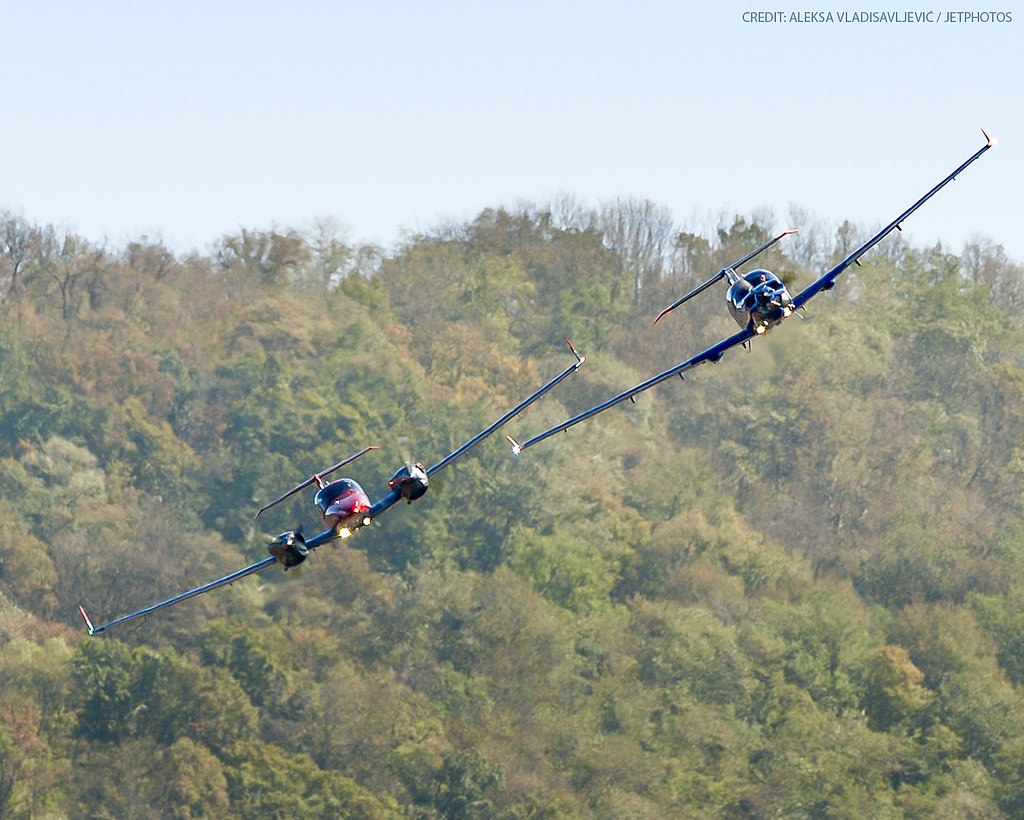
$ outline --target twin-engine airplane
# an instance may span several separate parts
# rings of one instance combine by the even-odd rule
[[[726,296],[727,306],[742,330],[681,363],[629,389],[606,401],[521,443],[506,435],[515,454],[606,410],[676,375],[685,380],[685,372],[707,362],[717,363],[728,350],[739,345],[748,347],[752,338],[763,334],[799,310],[816,294],[833,288],[839,275],[894,230],[903,230],[900,224],[996,143],[982,130],[987,143],[889,224],[830,270],[793,297],[780,278],[768,269],[758,269],[742,276],[735,270],[793,231],[785,231],[722,270],[663,310],[656,319],[655,323],[668,313],[722,279],[726,279],[729,285]]]
[[[313,475],[259,510],[256,517],[285,499],[314,484],[318,487],[314,502],[321,514],[325,530],[308,540],[297,530],[288,531],[277,536],[267,547],[270,557],[176,596],[95,627],[84,608],[78,607],[90,635],[95,635],[232,583],[244,577],[258,573],[277,563],[288,569],[304,562],[310,551],[336,539],[347,539],[358,529],[369,525],[387,510],[403,499],[409,503],[423,496],[428,490],[430,477],[451,464],[536,401],[577,370],[586,359],[565,339],[576,360],[543,386],[492,424],[428,469],[419,463],[408,463],[396,472],[388,483],[389,492],[373,504],[360,485],[350,478],[342,478],[326,483],[323,478],[363,455],[379,447],[370,446]]]

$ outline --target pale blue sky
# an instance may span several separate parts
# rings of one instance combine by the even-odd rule
[[[307,226],[317,217],[332,217],[347,225],[351,239],[388,244],[404,233],[474,216],[481,208],[570,194],[591,205],[620,196],[643,197],[670,208],[680,223],[693,224],[708,215],[773,207],[780,228],[789,227],[788,205],[793,202],[827,221],[849,218],[869,226],[887,222],[982,144],[981,126],[1001,143],[907,223],[905,232],[915,242],[945,241],[956,252],[974,233],[988,236],[1024,261],[1024,232],[1017,226],[1024,167],[1024,2],[1000,0],[983,8],[1013,15],[1009,23],[746,23],[744,11],[853,11],[944,12],[978,4],[942,0],[863,2],[720,2],[688,6],[680,2],[346,2],[45,2],[5,4],[0,62],[5,79],[0,147],[5,161],[0,206],[38,222],[52,222],[117,247],[143,234],[160,235],[175,250],[199,249],[240,227]]]

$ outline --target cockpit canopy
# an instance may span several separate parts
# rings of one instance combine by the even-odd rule
[[[326,513],[328,509],[334,501],[343,496],[356,492],[363,493],[362,488],[354,481],[348,478],[344,478],[330,483],[317,492],[314,501],[315,505],[320,509],[322,513]]]
[[[752,286],[756,286],[761,283],[766,282],[776,287],[780,286],[783,284],[780,278],[770,270],[764,269],[754,269],[741,278]]]

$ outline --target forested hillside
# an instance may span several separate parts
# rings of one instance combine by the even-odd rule
[[[514,458],[499,434],[439,476],[428,494],[285,574],[277,568],[100,637],[86,637],[75,604],[105,621],[265,557],[266,537],[314,518],[311,489],[254,521],[255,510],[309,475],[372,443],[382,448],[344,469],[376,499],[405,457],[435,462],[569,364],[565,335],[589,358],[584,368],[506,428],[522,439],[686,358],[735,329],[716,290],[651,326],[662,306],[771,235],[768,220],[738,216],[707,236],[681,228],[649,202],[623,201],[592,211],[566,199],[550,207],[494,211],[408,239],[392,251],[350,244],[327,223],[310,232],[244,229],[200,254],[178,256],[150,240],[115,248],[0,213],[0,817],[294,817],[315,818],[1010,817],[1024,814],[1024,353],[1022,268],[986,239],[955,252],[889,238],[796,319],[683,381],[673,380]],[[807,217],[764,261],[798,289],[872,232],[870,226],[824,226]]]

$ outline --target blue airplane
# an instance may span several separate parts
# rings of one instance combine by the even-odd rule
[[[279,563],[286,570],[305,562],[310,551],[338,539],[348,539],[359,529],[369,525],[390,508],[403,499],[410,503],[427,493],[431,476],[450,465],[548,392],[579,368],[586,361],[567,338],[567,344],[576,360],[560,373],[485,429],[428,469],[419,463],[407,463],[395,473],[388,483],[388,492],[374,504],[355,480],[346,477],[325,483],[325,477],[377,447],[370,446],[313,475],[259,510],[256,517],[285,499],[314,484],[319,488],[313,502],[320,512],[325,529],[319,535],[306,539],[299,530],[288,531],[279,535],[268,544],[269,557],[203,585],[95,627],[81,603],[78,608],[90,635],[98,635],[110,629],[227,585]]]
[[[835,286],[837,277],[894,230],[903,230],[900,224],[994,145],[995,141],[982,129],[987,143],[895,219],[839,263],[793,297],[780,278],[768,269],[758,269],[742,276],[735,270],[795,230],[785,231],[722,270],[663,310],[654,323],[676,308],[723,278],[729,285],[726,297],[728,309],[740,327],[740,331],[667,370],[521,443],[506,435],[515,456],[550,437],[592,417],[675,376],[685,379],[685,372],[708,362],[718,363],[727,351],[737,346],[749,347],[751,340],[765,333],[805,306],[808,301],[820,292],[830,290]]]

